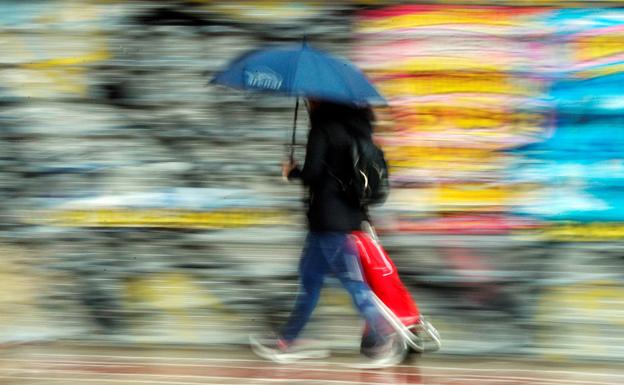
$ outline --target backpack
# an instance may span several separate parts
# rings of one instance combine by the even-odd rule
[[[360,206],[365,207],[372,204],[380,204],[386,201],[390,189],[388,175],[388,170],[383,151],[369,139],[361,137],[354,137],[351,146],[351,157],[353,165],[353,173],[350,185],[351,195],[359,202]]]

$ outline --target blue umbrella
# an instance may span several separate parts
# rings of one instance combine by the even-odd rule
[[[326,100],[339,103],[357,105],[385,104],[385,100],[361,71],[354,65],[348,61],[311,47],[305,41],[301,44],[263,48],[246,53],[231,62],[228,68],[216,74],[211,83],[218,84],[238,89],[264,92],[281,95],[297,97],[295,113],[295,118],[292,137],[294,142],[299,97],[303,97]]]
[[[260,91],[298,97],[307,97],[347,104],[384,104],[385,100],[361,71],[354,65],[347,61],[311,47],[305,42],[301,44],[259,49],[244,54],[230,63],[227,69],[218,73],[210,82],[238,89]]]

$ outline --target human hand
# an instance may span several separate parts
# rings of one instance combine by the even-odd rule
[[[296,162],[292,160],[287,160],[282,163],[282,176],[286,181],[288,178],[288,176],[292,170],[296,168],[297,166]]]

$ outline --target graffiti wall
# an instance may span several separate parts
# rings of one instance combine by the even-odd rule
[[[386,210],[389,217],[385,231],[403,239],[406,247],[415,248],[414,240],[446,233],[447,237],[434,243],[438,256],[428,278],[453,296],[435,303],[494,309],[507,317],[505,321],[498,319],[490,326],[460,326],[481,311],[438,311],[448,321],[450,332],[472,333],[471,341],[490,328],[498,330],[498,339],[519,348],[536,347],[551,354],[600,355],[620,354],[619,349],[603,342],[607,335],[622,335],[609,316],[619,304],[606,305],[609,296],[621,289],[622,276],[608,272],[618,263],[621,222],[618,181],[623,153],[618,143],[622,111],[618,104],[622,97],[618,79],[621,71],[621,9],[560,9],[533,7],[407,5],[364,11],[359,14],[353,55],[391,100],[388,114],[392,121],[377,135],[389,157],[395,189]],[[489,318],[475,320],[480,324],[493,321]],[[444,270],[450,275],[435,280]]]

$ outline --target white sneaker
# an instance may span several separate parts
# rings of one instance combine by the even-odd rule
[[[321,359],[329,357],[330,353],[327,349],[317,349],[307,348],[295,343],[290,345],[276,336],[260,337],[251,335],[249,338],[252,351],[260,357],[280,363],[291,363],[306,359]]]

